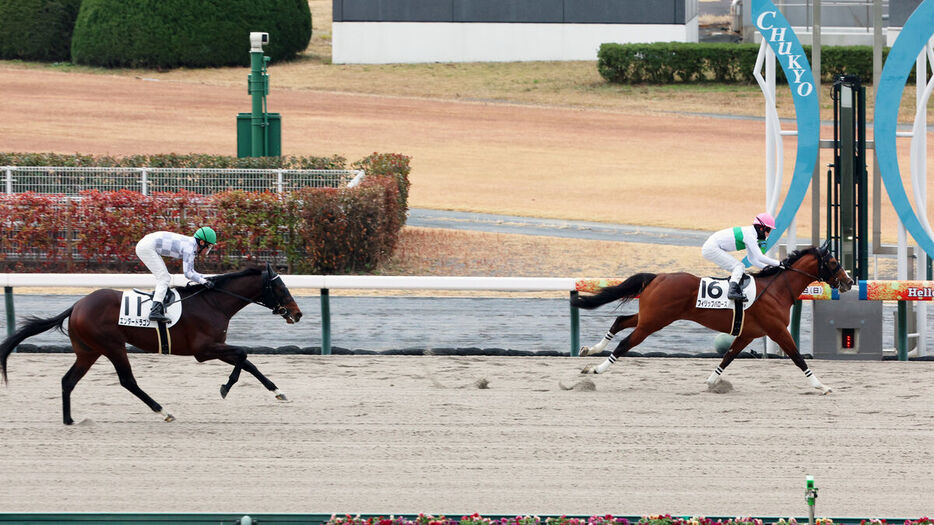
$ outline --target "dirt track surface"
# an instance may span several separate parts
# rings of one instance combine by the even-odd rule
[[[138,383],[178,419],[167,424],[119,385],[111,366],[102,359],[79,384],[72,398],[76,426],[61,425],[60,378],[73,360],[65,355],[13,354],[10,360],[10,386],[0,390],[0,441],[3,445],[0,504],[4,512],[95,511],[170,512],[291,512],[570,513],[807,516],[803,494],[805,477],[813,474],[819,489],[818,516],[919,517],[934,511],[934,482],[929,471],[934,458],[934,407],[926,394],[929,370],[910,363],[815,361],[812,368],[834,392],[826,397],[809,388],[802,373],[787,360],[737,360],[724,374],[734,390],[720,394],[706,392],[704,380],[716,364],[713,360],[638,358],[620,360],[607,375],[592,377],[595,390],[582,389],[580,367],[600,360],[560,358],[302,356],[256,357],[255,362],[292,400],[279,403],[251,377],[243,377],[224,401],[217,392],[230,367],[165,356],[132,356]]]

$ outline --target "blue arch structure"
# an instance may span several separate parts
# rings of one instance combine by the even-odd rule
[[[902,223],[918,244],[930,256],[934,256],[934,242],[921,224],[906,195],[899,170],[896,146],[896,131],[899,106],[907,79],[918,55],[934,33],[934,0],[925,0],[908,19],[887,57],[876,92],[874,122],[875,153],[878,160],[881,177],[890,200]]]
[[[797,155],[791,184],[776,218],[776,227],[767,244],[767,249],[771,249],[790,226],[805,197],[818,158],[819,148],[819,108],[818,95],[811,68],[802,46],[787,20],[770,0],[752,0],[751,11],[753,23],[775,53],[788,81],[793,97],[796,112],[797,130]]]

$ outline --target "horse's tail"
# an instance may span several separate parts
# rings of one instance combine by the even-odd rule
[[[649,273],[638,273],[628,278],[621,284],[602,288],[597,294],[586,296],[577,296],[571,299],[572,306],[587,309],[592,309],[615,300],[620,299],[624,302],[628,301],[639,295],[650,282],[656,278],[657,274]]]
[[[64,333],[63,321],[72,314],[74,305],[60,314],[53,317],[44,319],[36,317],[29,317],[22,326],[0,344],[0,375],[2,375],[3,382],[7,383],[7,360],[9,356],[19,343],[30,337],[44,332],[50,329],[55,328]]]

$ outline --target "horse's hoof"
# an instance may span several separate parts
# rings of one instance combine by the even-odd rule
[[[176,420],[176,418],[170,414],[166,414],[165,418],[164,419],[165,422],[172,422]]]
[[[824,386],[820,389],[822,390],[821,395],[826,395],[832,392],[832,389],[829,387]]]
[[[74,423],[73,419],[69,418],[67,419],[66,419],[62,422],[66,425],[73,425]]]
[[[225,385],[221,385],[220,389],[220,393],[222,398],[225,399],[229,391],[229,388]]]
[[[586,346],[582,346],[580,350],[579,355],[580,357],[584,357],[590,355],[591,349],[591,348]]]
[[[591,374],[596,373],[593,366],[588,365],[581,369],[580,372],[582,374]]]
[[[287,397],[284,394],[280,393],[276,395],[275,398],[280,401],[288,401]]]

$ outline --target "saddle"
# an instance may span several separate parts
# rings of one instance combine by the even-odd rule
[[[695,307],[707,309],[732,309],[733,319],[731,323],[730,335],[736,336],[742,331],[745,309],[751,306],[756,297],[756,290],[755,281],[747,273],[740,278],[740,287],[746,296],[746,300],[731,300],[727,298],[728,278],[721,278],[709,277],[701,278]]]

